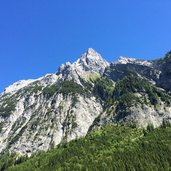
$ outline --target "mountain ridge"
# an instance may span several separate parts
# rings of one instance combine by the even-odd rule
[[[69,141],[78,137],[86,136],[88,132],[106,124],[117,123],[127,123],[141,127],[146,127],[152,123],[157,128],[165,122],[170,122],[171,112],[171,99],[170,94],[171,86],[170,69],[171,65],[170,58],[170,52],[162,59],[153,61],[143,60],[138,60],[134,58],[125,58],[121,57],[118,62],[113,62],[109,64],[101,55],[90,47],[78,60],[73,63],[62,64],[56,73],[46,75],[34,80],[25,80],[17,82],[7,88],[0,96],[0,152],[7,150],[11,152],[16,152],[22,155],[26,154],[31,155],[41,150],[47,150],[53,146],[57,145],[63,142]]]
[[[88,54],[88,56],[92,55],[94,56],[98,56],[105,61],[106,65],[106,68],[109,64],[109,61],[108,63],[105,59],[104,60],[102,56],[101,58],[101,55],[92,48],[88,48],[86,52],[81,55],[80,58],[79,58],[74,62],[71,64],[70,62],[66,62],[66,64],[61,64],[57,70],[56,74],[58,75],[64,68],[70,66],[75,63],[79,63],[81,62],[81,58],[85,58]],[[110,63],[113,64],[111,63],[115,64],[119,64],[117,63],[124,64],[139,61],[140,63],[138,64],[142,65],[144,64],[143,61],[146,62],[146,61],[148,62],[148,60],[140,60],[135,58],[126,57],[120,56],[117,61]],[[15,82],[11,85],[9,85],[9,86],[5,88],[4,93],[6,90],[6,89],[10,88],[10,86],[17,84],[21,82],[31,81],[32,79],[27,79],[25,80],[20,80],[16,82]],[[32,81],[36,80],[35,81],[40,79],[44,77],[43,75],[42,77],[40,77],[36,79],[35,79]],[[50,74],[46,74],[45,77],[48,75],[52,75],[54,73],[48,73]],[[96,58],[96,62],[98,59],[100,58]],[[153,61],[154,60],[149,60],[149,61]],[[10,90],[6,91],[9,92],[10,92]],[[2,91],[1,95],[3,93]],[[142,63],[140,62],[142,61]]]

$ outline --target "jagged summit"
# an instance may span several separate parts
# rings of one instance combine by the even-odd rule
[[[118,60],[119,63],[124,64],[135,62],[137,60],[134,58],[129,58],[121,56],[120,56]]]
[[[42,85],[49,83],[53,83],[62,78],[62,80],[65,79],[69,79],[69,80],[73,79],[74,80],[78,83],[80,83],[78,77],[83,77],[87,74],[96,72],[97,73],[103,73],[107,65],[108,67],[109,65],[109,63],[104,59],[103,59],[101,55],[92,48],[88,48],[86,52],[82,54],[80,58],[77,59],[74,63],[66,62],[66,64],[62,64],[59,68],[56,74],[59,75],[61,75],[57,78],[55,75],[55,74],[49,74],[49,77],[45,76],[41,77],[37,79],[21,80],[17,82],[16,82],[5,89],[0,95],[3,95],[9,93],[14,93],[23,88],[36,81],[40,81]]]
[[[102,56],[93,49],[92,48],[88,48],[88,50],[84,53],[83,53],[79,59],[72,64],[68,62],[64,65],[64,64],[61,65],[58,70],[57,75],[62,75],[63,78],[68,79],[74,79],[78,77],[83,77],[88,74],[93,73],[95,73],[102,74],[107,66],[109,66],[109,64],[106,60],[102,58]]]
[[[91,48],[89,48],[86,53],[84,53],[75,63],[74,62],[75,66],[79,67],[83,70],[88,71],[88,70],[92,71],[91,70],[96,72],[100,72],[100,73],[104,71],[105,67],[109,65],[109,64],[106,60],[102,58],[102,56],[93,49]]]
[[[153,62],[152,64],[152,61],[146,60],[138,60],[140,59],[126,57],[120,56],[117,62],[114,62],[114,64],[128,64],[128,63],[141,65],[148,66],[152,66]]]
[[[99,53],[97,52],[92,48],[88,48],[86,52],[82,55],[81,56],[78,60],[80,60],[86,58],[92,61],[95,61],[96,59],[96,61],[100,59],[100,60],[103,59]]]
[[[87,49],[87,52],[97,52],[92,48],[91,47]]]
[[[48,74],[40,78],[33,80],[23,80],[16,83],[7,88],[4,94],[0,94],[0,153],[6,150],[17,153],[30,155],[41,150],[48,150],[49,148],[62,142],[69,141],[77,137],[81,137],[86,135],[88,131],[104,124],[113,123],[135,123],[136,125],[145,127],[151,123],[156,127],[161,125],[165,121],[170,122],[171,110],[171,70],[171,62],[168,60],[159,60],[153,61],[139,60],[132,58],[121,57],[118,62],[109,64],[101,55],[90,47],[78,60],[73,63],[68,62],[62,65],[56,74]]]
[[[87,50],[87,54],[93,54],[98,53],[92,48],[88,48]]]

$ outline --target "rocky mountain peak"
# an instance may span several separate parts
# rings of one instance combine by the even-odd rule
[[[92,48],[88,48],[86,52],[87,56],[95,56],[99,54]]]
[[[134,58],[129,58],[121,56],[120,56],[118,60],[119,63],[124,64],[135,62],[137,60]]]
[[[120,56],[118,60],[118,62],[114,62],[114,64],[119,64],[117,63],[122,64],[129,64],[129,63],[138,65],[149,66],[149,67],[152,66],[153,62],[152,64],[152,61],[146,60],[141,60],[133,58],[131,58]]]
[[[102,56],[93,49],[91,48],[89,48],[86,53],[85,53],[73,64],[77,67],[84,71],[97,72],[102,73],[104,70],[109,64],[106,60],[102,58]]]
[[[165,121],[170,122],[171,110],[171,69],[171,64],[169,60],[159,60],[153,61],[130,58],[120,57],[118,62],[109,64],[101,55],[90,47],[78,60],[73,63],[68,62],[62,65],[56,74],[48,74],[35,80],[22,80],[8,87],[2,95],[0,93],[0,153],[6,151],[30,155],[41,150],[46,150],[62,142],[69,141],[78,137],[85,136],[89,130],[104,124],[113,123],[134,123],[145,128],[150,122],[156,127],[161,125]],[[171,57],[168,53],[169,58]]]
[[[66,79],[74,79],[78,77],[79,74],[79,77],[85,77],[85,75],[92,73],[97,73],[102,74],[107,66],[109,66],[109,64],[106,60],[102,58],[102,56],[93,49],[92,48],[88,48],[88,50],[83,54],[81,56],[78,60],[73,63],[72,64],[68,63],[61,65],[57,73],[57,75],[63,74],[62,75],[62,77]]]

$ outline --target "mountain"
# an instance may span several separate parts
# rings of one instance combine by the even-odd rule
[[[107,124],[112,124],[125,123],[139,127],[146,127],[151,124],[158,127],[164,123],[170,122],[171,118],[171,98],[170,94],[171,88],[171,79],[170,75],[171,61],[171,52],[167,53],[165,57],[158,60],[148,61],[122,57],[116,62],[109,63],[90,47],[77,61],[72,64],[68,62],[60,66],[56,73],[52,74],[48,74],[40,78],[33,80],[22,80],[6,88],[0,95],[0,152],[3,153],[7,151],[21,155],[27,154],[29,156],[40,151],[45,151],[61,143],[67,142],[79,137],[86,136],[88,132]]]
[[[72,64],[69,62],[68,61],[65,65],[61,65],[58,70],[56,74],[62,81],[67,80],[74,80],[74,82],[79,83],[77,84],[83,85],[83,82],[91,77],[96,76],[94,77],[99,76],[103,74],[106,67],[110,65],[109,64],[106,60],[101,57],[101,55],[91,48],[89,48],[77,61]]]

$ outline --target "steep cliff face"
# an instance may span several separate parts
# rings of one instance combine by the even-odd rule
[[[110,123],[127,123],[130,125],[136,125],[140,127],[145,127],[151,124],[155,127],[157,127],[170,120],[171,116],[171,98],[166,91],[153,85],[150,81],[138,74],[131,72],[126,76],[115,84],[115,88],[113,90],[112,94],[109,94],[106,101],[106,107],[103,113],[100,114],[95,120],[93,124],[90,129],[90,130],[98,126]]]
[[[159,80],[161,72],[161,70],[156,67],[154,67],[153,61],[143,61],[127,58],[126,59],[122,57],[118,62],[114,62],[110,64],[110,66],[106,68],[104,75],[107,77],[111,78],[112,80],[117,81],[128,75],[130,72],[134,72],[144,76],[149,79],[155,82],[157,82]],[[128,60],[129,59],[131,60]]]
[[[160,77],[158,82],[158,86],[162,87],[167,91],[168,91],[170,95],[171,89],[171,85],[170,87],[171,83],[171,52],[168,52],[165,56],[165,57],[161,59],[156,61],[155,66],[157,69],[158,67],[161,72]]]
[[[106,67],[110,65],[109,64],[106,60],[102,58],[100,54],[99,54],[91,48],[89,48],[86,53],[83,54],[77,61],[72,64],[69,62],[68,61],[65,65],[61,65],[57,73],[59,79],[64,80],[73,80],[79,84],[82,85],[84,80],[86,80],[93,75],[102,75]]]
[[[68,63],[61,65],[56,74],[48,74],[35,80],[22,80],[6,88],[4,92],[0,95],[0,152],[7,151],[30,155],[41,150],[46,150],[62,142],[69,141],[78,137],[85,136],[88,131],[104,124],[113,123],[123,123],[134,124],[141,127],[145,127],[149,124],[153,124],[155,127],[159,126],[164,122],[170,121],[171,115],[171,98],[169,94],[171,85],[170,68],[170,52],[163,59],[154,61],[145,61],[121,57],[118,61],[110,64],[97,53],[93,49],[89,48],[74,64]]]
[[[83,86],[86,82],[85,80],[93,75],[100,75],[109,64],[96,52],[92,49],[87,49],[89,50],[80,57],[75,63],[71,64],[62,65],[57,73],[58,74],[49,74],[36,80],[25,80],[17,82],[5,89],[0,98],[0,151],[7,149],[13,152],[19,152],[22,154],[31,154],[40,150],[45,150],[64,141],[68,141],[81,136],[85,136],[90,126],[94,120],[102,111],[102,107],[101,102],[92,95],[90,91]]]
[[[111,63],[109,67],[107,67],[104,73],[105,76],[112,79],[112,80],[117,81],[121,79],[125,76],[131,71],[132,71],[141,75],[147,78],[153,82],[155,85],[164,89],[168,92],[170,93],[171,89],[171,65],[171,52],[168,52],[165,56],[165,57],[158,60],[149,61],[145,60],[139,60],[132,58],[125,58],[123,57],[119,58],[118,62],[115,62]]]
[[[75,94],[54,93],[51,97],[49,94],[43,93],[41,91],[32,94],[28,93],[20,93],[12,97],[8,96],[9,99],[14,98],[17,102],[14,110],[9,116],[5,116],[1,117],[2,128],[1,131],[1,149],[8,148],[12,152],[16,152],[27,153],[32,153],[41,150],[45,150],[64,141],[68,141],[78,137],[86,135],[87,131],[89,127],[97,116],[102,112],[102,108],[100,103],[93,97],[88,97],[85,95],[77,93]]]

